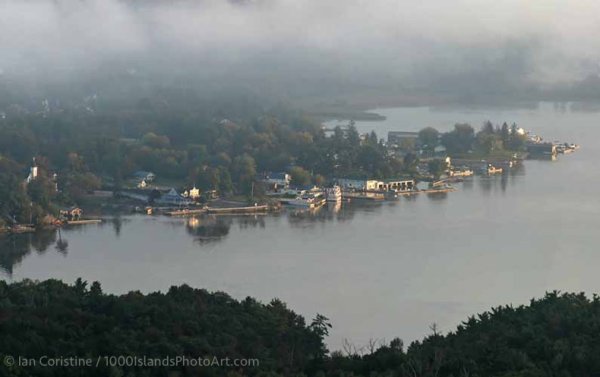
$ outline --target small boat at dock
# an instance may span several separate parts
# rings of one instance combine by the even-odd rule
[[[452,177],[468,177],[473,175],[474,174],[473,170],[467,167],[463,167],[455,170],[451,170],[449,176]]]
[[[342,192],[340,186],[336,185],[334,185],[334,186],[330,188],[326,188],[325,193],[326,201],[329,202],[341,202],[342,200]]]
[[[323,206],[326,202],[326,200],[321,193],[307,193],[303,195],[296,198],[290,199],[281,200],[282,204],[291,206],[307,208],[311,209],[316,208]]]
[[[381,201],[385,200],[385,194],[382,192],[369,192],[347,191],[343,191],[343,200],[358,201],[362,200],[367,201]]]
[[[503,168],[494,166],[494,165],[487,163],[481,170],[481,172],[488,175],[499,174],[503,172]]]

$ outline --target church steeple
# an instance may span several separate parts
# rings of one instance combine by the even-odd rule
[[[32,165],[30,168],[29,176],[27,177],[26,181],[28,184],[30,183],[38,177],[38,168],[37,166],[35,157],[33,157]]]

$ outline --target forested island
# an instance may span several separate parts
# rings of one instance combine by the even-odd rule
[[[171,95],[157,98],[144,98],[133,104],[110,106],[93,97],[72,106],[61,105],[27,108],[12,104],[0,116],[0,227],[13,224],[49,225],[58,214],[59,208],[80,205],[95,189],[116,193],[128,184],[133,174],[138,171],[151,171],[159,177],[161,185],[180,189],[196,187],[203,191],[214,191],[223,196],[260,197],[263,190],[256,180],[265,172],[289,172],[294,186],[322,185],[336,178],[384,179],[401,177],[420,178],[422,174],[417,168],[421,159],[438,159],[428,164],[432,176],[439,176],[445,167],[440,161],[443,156],[480,158],[487,156],[510,156],[524,150],[525,136],[519,133],[516,125],[495,126],[488,121],[478,132],[469,124],[457,124],[452,131],[442,133],[428,126],[419,133],[417,142],[410,145],[391,145],[375,133],[360,135],[352,123],[346,128],[337,127],[329,134],[321,124],[302,111],[288,106],[279,105],[266,109],[248,98],[229,98],[223,102],[204,103],[182,100]],[[29,170],[33,163],[36,169],[36,178],[24,184]],[[441,155],[434,154],[439,145],[446,151]]]
[[[115,376],[372,376],[486,376],[594,376],[600,371],[599,350],[600,299],[595,295],[590,299],[583,294],[552,292],[523,306],[504,306],[470,317],[448,334],[441,334],[434,325],[429,336],[405,346],[400,338],[394,338],[388,343],[349,346],[340,351],[326,349],[324,341],[335,320],[319,315],[308,322],[277,299],[265,304],[249,298],[239,301],[221,292],[212,293],[187,286],[172,287],[165,293],[148,293],[132,292],[118,296],[104,293],[97,282],[90,284],[79,279],[71,286],[56,280],[39,282],[25,281],[14,283],[0,282],[0,361],[10,357],[28,359],[71,357],[91,358],[117,356],[156,358],[174,356],[259,360],[250,367],[215,366],[205,367],[109,367],[102,365],[85,368],[25,366],[0,364],[0,376]]]

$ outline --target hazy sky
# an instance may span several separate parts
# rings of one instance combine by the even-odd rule
[[[547,85],[575,80],[599,73],[600,0],[421,0],[254,0],[231,2],[223,0],[174,1],[160,0],[0,0],[0,71],[4,76],[47,74],[56,76],[91,72],[116,62],[125,62],[129,70],[159,67],[163,70],[187,70],[200,76],[231,75],[242,78],[274,78],[315,77],[336,82],[354,82],[397,83],[410,86],[451,84],[472,79],[484,85],[516,85],[524,82]]]

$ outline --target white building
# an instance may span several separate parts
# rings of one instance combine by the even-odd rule
[[[194,186],[193,188],[188,191],[183,192],[183,196],[189,198],[194,199],[198,199],[200,196],[200,190],[198,189]]]
[[[371,191],[388,191],[392,190],[397,191],[402,191],[413,190],[415,187],[415,182],[411,179],[400,179],[378,180],[343,179],[338,179],[337,182],[340,187],[344,190]]]
[[[278,173],[267,173],[261,181],[270,186],[274,186],[276,188],[288,188],[291,182],[291,175],[283,172]]]
[[[28,176],[26,179],[26,183],[28,184],[30,183],[38,177],[38,168],[36,164],[35,158],[34,157],[32,166],[30,167],[30,171]]]

